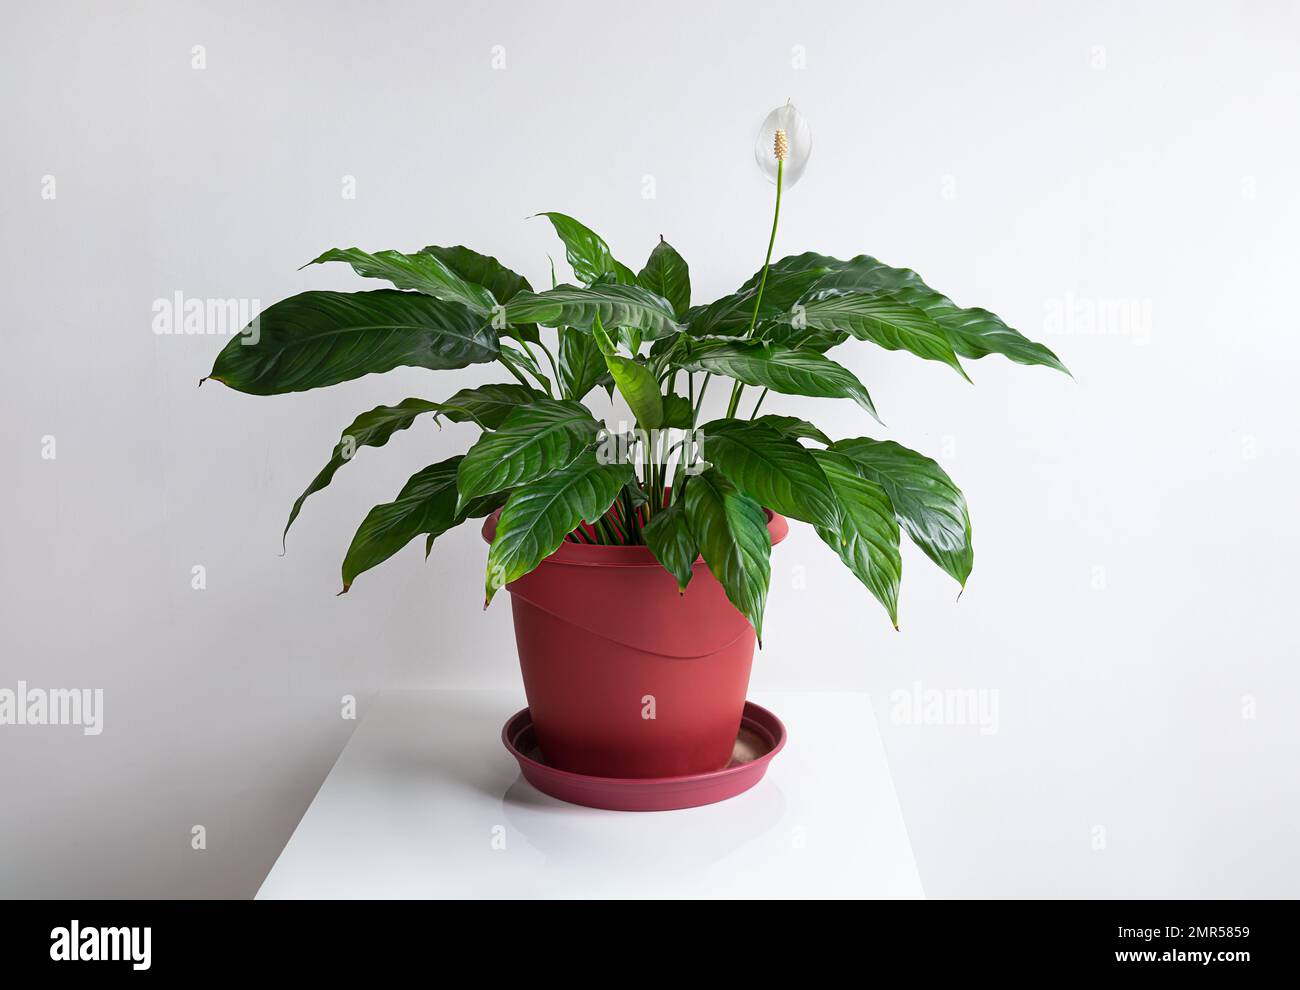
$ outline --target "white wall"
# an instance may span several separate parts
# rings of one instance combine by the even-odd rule
[[[543,285],[556,244],[537,210],[562,209],[593,225],[636,267],[662,231],[691,263],[697,301],[730,292],[762,263],[772,192],[752,163],[753,134],[766,111],[790,97],[810,116],[816,141],[809,171],[786,199],[777,252],[869,253],[912,268],[965,305],[986,305],[1059,351],[1078,379],[992,357],[970,365],[974,388],[940,366],[858,345],[837,352],[872,388],[887,434],[846,403],[771,397],[767,410],[805,413],[835,435],[883,434],[939,456],[969,495],[977,563],[965,596],[916,552],[906,552],[901,633],[804,526],[778,552],[757,686],[872,691],[927,891],[932,895],[1296,896],[1298,886],[1296,531],[1297,197],[1300,10],[1288,3],[665,3],[599,4],[48,3],[11,9],[0,42],[0,267],[5,273],[0,433],[8,467],[0,494],[0,685],[103,687],[106,728],[94,738],[70,728],[0,727],[0,895],[252,895],[350,732],[338,700],[389,686],[517,684],[508,607],[479,612],[483,543],[470,527],[442,539],[431,563],[411,548],[337,599],[339,561],[357,521],[418,468],[466,447],[471,430],[425,424],[360,457],[306,507],[282,559],[278,535],[288,509],[354,414],[377,404],[502,377],[485,368],[437,374],[408,369],[309,394],[260,399],[197,383],[224,341],[151,332],[153,300],[172,296],[278,298],[312,287],[357,287],[341,268],[294,271],[326,247],[406,248],[462,242],[497,255]],[[998,729],[894,724],[892,691],[922,687],[997,690]],[[1123,304],[1136,319],[1087,324],[1087,308]],[[207,826],[208,850],[190,850],[192,825]],[[192,566],[206,567],[207,590],[191,589]],[[342,176],[356,176],[356,200],[341,198]],[[192,46],[206,46],[206,69],[192,69]]]

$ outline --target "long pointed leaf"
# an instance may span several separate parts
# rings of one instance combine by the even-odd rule
[[[419,535],[428,534],[428,547],[436,537],[464,521],[472,513],[456,511],[457,491],[456,486],[457,470],[463,456],[457,455],[445,461],[426,467],[408,480],[394,501],[376,506],[370,510],[354,536],[342,566],[343,592],[347,592],[358,575],[387,560]]]
[[[358,448],[364,446],[383,447],[395,432],[409,428],[416,418],[424,413],[440,411],[444,408],[442,404],[418,398],[409,398],[394,406],[379,406],[357,416],[343,432],[339,442],[333,449],[330,459],[294,503],[285,526],[282,541],[299,514],[306,499],[329,485],[337,471],[352,459]]]
[[[690,306],[691,287],[688,264],[661,236],[660,241],[652,251],[644,267],[637,275],[637,283],[670,303],[678,321],[682,320]]]
[[[412,290],[450,302],[458,303],[483,316],[489,315],[497,302],[489,291],[463,279],[438,258],[429,253],[406,254],[388,249],[372,254],[354,247],[343,249],[336,248],[325,252],[308,264],[313,265],[336,261],[349,264],[356,273],[364,277],[385,279],[400,289]]]
[[[500,352],[499,360],[517,374],[520,368],[526,370],[549,392],[551,388],[550,380],[544,373],[534,353],[526,348],[517,348],[503,341],[499,345]]]
[[[601,350],[603,358],[619,392],[628,404],[639,426],[646,430],[657,430],[663,425],[664,415],[663,400],[656,377],[645,365],[616,353],[615,346],[597,319],[593,326],[593,336]]]
[[[421,251],[435,257],[462,279],[486,289],[498,303],[503,305],[521,291],[531,291],[531,285],[523,276],[501,264],[496,258],[485,255],[463,246],[427,246]],[[540,334],[535,324],[517,324],[501,331],[514,337],[534,343],[540,341]]]
[[[458,368],[494,360],[499,352],[496,334],[484,319],[462,306],[417,293],[380,290],[360,293],[305,292],[268,307],[249,329],[249,335],[237,335],[220,352],[209,377],[241,392],[263,395],[280,394],[327,386],[407,365],[437,370]]]
[[[581,400],[597,385],[611,380],[603,356],[592,334],[567,327],[560,327],[558,331],[559,337],[559,367],[560,383],[566,398]]]
[[[711,468],[692,478],[686,487],[683,501],[691,530],[699,545],[701,553],[710,570],[722,586],[728,598],[753,626],[761,645],[763,616],[770,579],[770,536],[765,515],[758,503],[743,493],[716,469]]]
[[[630,328],[639,331],[644,339],[651,340],[681,332],[671,307],[666,301],[640,286],[609,283],[601,283],[589,288],[563,284],[540,293],[521,292],[506,305],[506,318],[509,323],[534,322],[547,326],[567,326],[590,332],[597,321],[607,329]]]
[[[867,437],[835,441],[830,449],[849,456],[862,476],[880,485],[888,495],[898,519],[913,541],[939,566],[964,586],[973,566],[970,519],[964,496],[935,461],[892,441],[878,441]]]
[[[725,475],[741,489],[765,506],[783,514],[824,527],[835,527],[838,519],[835,496],[818,463],[807,448],[764,423],[725,418],[702,426],[702,457]]]
[[[676,580],[680,592],[684,593],[693,575],[693,566],[699,555],[699,546],[687,519],[683,501],[674,501],[671,505],[657,512],[643,531],[644,541],[655,557]]]
[[[339,469],[351,460],[361,446],[383,447],[395,432],[409,428],[417,417],[428,412],[443,416],[454,422],[472,421],[484,429],[496,429],[514,408],[545,398],[540,392],[511,384],[490,384],[472,388],[462,389],[444,403],[411,397],[394,406],[380,406],[361,414],[344,430],[327,463],[294,503],[284,530],[285,537],[308,497],[328,486]]]
[[[772,279],[804,272],[814,273],[806,285],[811,286],[828,274],[842,269],[846,263],[839,259],[814,252],[807,252],[802,254],[783,257],[769,266],[768,275],[769,283]],[[741,293],[750,292],[757,288],[762,278],[761,268],[737,291]]]
[[[844,454],[826,450],[812,450],[811,454],[820,466],[834,493],[839,507],[839,518],[836,527],[816,527],[819,537],[838,554],[842,561],[884,606],[893,625],[897,628],[897,603],[901,576],[900,533],[892,505],[884,489],[874,482],[862,477],[853,461]]]
[[[801,438],[814,440],[827,446],[833,442],[820,429],[807,421],[791,416],[772,414],[756,417],[752,422],[766,424],[785,436],[797,439]]]
[[[454,422],[472,421],[486,430],[497,430],[510,413],[521,406],[528,405],[546,398],[545,394],[535,389],[516,384],[504,383],[493,383],[460,390],[440,405],[439,414]]]
[[[976,308],[964,309],[930,287],[913,270],[893,268],[867,255],[860,255],[847,261],[812,252],[781,258],[770,266],[769,279],[820,269],[826,273],[809,287],[808,298],[824,290],[837,289],[846,292],[884,292],[896,301],[922,310],[943,329],[956,356],[977,359],[992,353],[1001,354],[1018,363],[1051,367],[1069,374],[1068,369],[1050,349],[1025,337],[988,310]],[[755,289],[759,278],[757,274],[741,288],[741,292]]]
[[[564,471],[521,485],[512,492],[502,511],[488,557],[485,608],[499,589],[529,572],[559,547],[566,535],[574,531],[582,522],[593,523],[603,516],[625,485],[634,480],[633,468],[627,464],[603,464],[589,447]]]
[[[1048,366],[1069,374],[1068,370],[1050,349],[1023,336],[989,311],[977,308],[965,309],[931,288],[913,270],[893,268],[869,256],[863,255],[840,263],[840,268],[816,283],[810,291],[810,297],[832,289],[848,292],[867,291],[888,293],[894,300],[921,310],[943,329],[955,353],[963,358],[976,359],[996,352],[1019,364]]]
[[[459,490],[463,504],[477,497],[528,483],[569,464],[589,445],[595,441],[601,426],[584,406],[575,401],[546,399],[518,409],[508,415],[497,431],[483,434],[467,454],[459,469]]]
[[[590,229],[573,218],[559,212],[546,212],[537,215],[546,217],[550,221],[566,248],[566,257],[577,278],[586,285],[590,285],[602,276],[612,276],[615,281],[624,284],[636,284],[636,276],[630,269],[613,258],[607,243]]]
[[[818,290],[808,301],[796,308],[803,324],[815,330],[846,332],[859,339],[868,340],[888,350],[905,350],[925,359],[943,362],[967,377],[944,331],[924,310],[905,304],[889,294],[846,293],[838,289]]]
[[[449,269],[465,281],[481,286],[491,293],[496,302],[504,304],[520,291],[531,291],[531,286],[526,278],[501,264],[496,258],[485,255],[463,246],[427,246],[421,251],[435,257]]]
[[[745,384],[766,387],[779,393],[852,399],[878,419],[874,406],[866,389],[851,371],[817,352],[768,344],[758,341],[703,340],[698,342],[685,353],[676,357],[672,364],[685,370],[725,375]]]
[[[735,293],[717,300],[691,314],[688,331],[694,336],[732,336],[745,333],[753,318],[761,271]],[[758,322],[789,317],[792,307],[810,287],[832,270],[824,267],[813,267],[808,269],[787,271],[769,270],[758,314]]]

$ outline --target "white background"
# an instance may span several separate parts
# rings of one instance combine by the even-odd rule
[[[969,364],[974,388],[940,365],[855,343],[833,353],[868,382],[888,432],[848,403],[770,396],[765,410],[805,414],[835,436],[884,435],[939,457],[969,496],[977,561],[966,593],[907,547],[899,631],[805,526],[776,551],[765,648],[756,661],[755,687],[870,691],[924,882],[930,896],[1294,896],[1300,892],[1297,785],[1296,424],[1300,10],[1295,3],[747,3],[10,4],[0,43],[0,268],[2,272],[0,686],[103,687],[106,728],[93,739],[70,727],[0,727],[0,895],[251,896],[356,723],[340,718],[340,698],[392,686],[518,686],[508,603],[480,612],[484,544],[471,526],[442,538],[428,564],[413,546],[337,599],[339,564],[355,524],[417,469],[467,447],[472,429],[423,423],[359,458],[305,508],[281,559],[278,537],[288,510],[356,412],[505,376],[484,366],[445,374],[405,369],[323,391],[264,399],[197,384],[225,339],[153,334],[153,301],[174,295],[273,300],[310,288],[362,288],[339,266],[294,270],[328,246],[407,249],[465,242],[548,285],[548,253],[563,257],[539,210],[563,210],[590,224],[636,269],[662,232],[691,263],[696,302],[730,292],[762,264],[773,192],[753,163],[752,140],[764,114],[789,96],[812,120],[813,161],[785,200],[776,253],[871,254],[920,274],[964,305],[985,305],[1058,351],[1078,379],[989,357]],[[997,691],[998,729],[898,722],[892,691],[931,688]],[[207,828],[207,850],[190,849],[195,824]],[[206,567],[207,590],[191,589],[193,566]]]

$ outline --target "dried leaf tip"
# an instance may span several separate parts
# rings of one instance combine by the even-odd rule
[[[779,161],[785,161],[789,153],[789,145],[787,136],[784,129],[778,128],[775,132],[773,155],[775,159]]]

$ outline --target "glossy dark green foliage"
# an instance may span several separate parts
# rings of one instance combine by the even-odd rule
[[[445,370],[492,362],[514,380],[467,387],[440,401],[418,398],[373,408],[355,417],[290,512],[286,533],[309,496],[323,490],[361,447],[381,447],[425,414],[449,428],[474,430],[465,454],[438,461],[411,477],[392,501],[373,507],[350,542],[342,568],[344,587],[422,535],[427,555],[437,537],[466,520],[502,510],[488,560],[486,598],[534,568],[565,541],[645,544],[685,594],[700,560],[759,633],[770,581],[768,509],[808,523],[897,623],[902,533],[963,586],[973,566],[970,519],[964,496],[936,462],[892,441],[864,437],[834,440],[811,422],[782,412],[756,413],[767,393],[850,400],[875,417],[875,404],[850,365],[825,356],[830,349],[863,342],[947,365],[966,376],[962,362],[998,353],[1016,362],[1066,370],[1057,356],[984,309],[960,307],[906,269],[892,268],[865,254],[846,260],[813,253],[784,257],[717,301],[692,305],[690,267],[662,237],[638,273],[621,263],[601,236],[569,215],[541,213],[553,225],[578,284],[555,284],[542,292],[496,259],[462,246],[431,246],[414,253],[331,248],[311,263],[341,262],[365,279],[384,279],[395,288],[357,292],[311,291],[277,302],[221,350],[209,377],[245,393],[267,395],[304,391],[405,367]],[[727,379],[732,391],[728,415],[697,427],[703,393],[711,378]],[[582,402],[600,386],[623,403],[634,421],[609,427]],[[747,416],[738,401],[748,387],[759,391]]]

